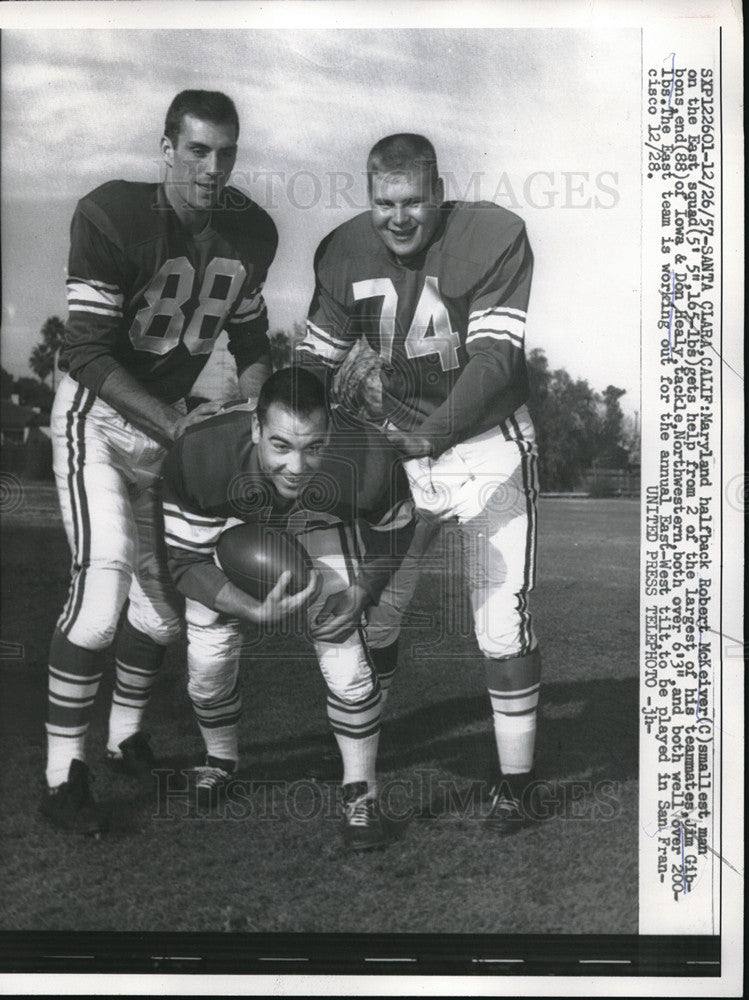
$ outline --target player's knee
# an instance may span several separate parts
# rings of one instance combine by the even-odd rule
[[[117,627],[117,620],[77,620],[67,632],[67,638],[75,645],[93,652],[107,649],[113,642]]]
[[[212,673],[205,675],[191,675],[188,682],[188,694],[192,703],[198,707],[207,707],[228,700],[234,691],[236,683],[236,675],[233,671],[229,673]]]
[[[188,597],[185,601],[185,617],[188,627],[208,627],[217,623],[220,617],[218,612]]]
[[[340,701],[351,706],[365,703],[375,695],[379,690],[374,677],[358,677],[350,679],[334,679],[328,678],[327,682],[331,694]]]
[[[400,622],[396,625],[386,626],[380,625],[372,626],[368,625],[365,630],[367,644],[370,649],[381,649],[391,645],[399,639],[400,631]]]
[[[73,644],[92,651],[105,649],[112,644],[130,585],[131,572],[127,566],[105,566],[89,565],[78,570],[74,577],[67,606],[58,622],[58,626]]]
[[[491,628],[476,629],[476,637],[480,650],[487,657],[493,659],[502,659],[520,655],[527,644],[524,640],[516,625],[503,629],[494,622]]]
[[[128,614],[129,619],[135,628],[142,632],[158,645],[168,646],[179,639],[182,633],[182,622],[176,610],[170,608],[161,610],[156,608],[144,609],[131,604]]]

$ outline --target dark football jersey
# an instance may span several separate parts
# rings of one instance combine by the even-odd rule
[[[413,532],[413,505],[402,493],[392,497],[388,488],[382,490],[377,507],[368,509],[365,515],[357,510],[357,468],[351,463],[332,455],[322,471],[311,479],[294,501],[280,497],[260,468],[253,443],[251,412],[247,406],[235,407],[191,426],[173,445],[163,467],[163,500],[169,568],[181,593],[210,606],[227,579],[212,559],[218,539],[230,518],[256,523],[260,522],[293,532],[344,525],[353,526],[362,549],[359,579],[375,600],[408,548]]]
[[[268,350],[267,315],[261,290],[277,247],[277,231],[269,215],[236,189],[226,187],[206,229],[195,236],[182,227],[160,184],[111,181],[96,189],[79,202],[71,224],[71,245],[67,280],[69,315],[59,366],[96,393],[111,370],[121,365],[153,395],[170,404],[186,395],[204,366],[221,330],[226,329],[239,372]]]
[[[359,337],[364,336],[382,358],[384,397],[391,421],[404,430],[415,430],[432,440],[436,455],[458,442],[496,426],[527,400],[528,384],[524,352],[524,328],[531,281],[533,260],[523,221],[517,216],[493,203],[447,203],[443,206],[440,224],[429,246],[417,256],[404,260],[391,253],[374,230],[369,211],[336,228],[319,246],[315,260],[316,287],[309,312],[306,336],[296,349],[299,362],[321,372],[335,370]]]

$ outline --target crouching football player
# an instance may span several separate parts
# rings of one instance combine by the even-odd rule
[[[345,474],[354,468],[343,459],[338,477],[320,474],[330,424],[323,385],[312,373],[292,368],[277,372],[263,384],[254,414],[244,407],[235,407],[193,426],[176,443],[164,467],[164,513],[169,566],[176,585],[186,598],[189,692],[206,749],[206,763],[195,771],[198,798],[212,804],[238,766],[238,724],[241,708],[238,675],[243,623],[278,624],[305,605],[308,629],[328,691],[327,714],[343,758],[343,841],[355,851],[383,845],[388,839],[377,807],[375,770],[380,726],[381,694],[377,674],[363,638],[362,620],[365,610],[376,602],[412,537],[413,507],[410,497],[378,517],[370,511],[366,522],[356,517],[356,483]],[[290,574],[283,573],[265,601],[258,601],[230,582],[213,557],[220,535],[237,522],[262,522],[291,532],[310,554],[314,572],[306,588],[294,596],[286,593]],[[366,555],[356,558],[363,544]]]

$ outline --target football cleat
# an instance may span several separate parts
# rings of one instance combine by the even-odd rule
[[[142,780],[150,779],[155,763],[155,758],[149,743],[149,736],[142,732],[136,732],[119,744],[119,751],[105,751],[104,764],[113,772]]]
[[[385,847],[390,839],[385,829],[373,789],[365,781],[342,785],[342,799],[343,813],[342,834],[345,847],[350,850],[359,852]]]
[[[79,759],[74,759],[70,765],[67,781],[55,788],[45,788],[40,812],[57,828],[69,832],[90,835],[98,838],[109,826],[109,809],[94,801],[89,788],[89,771],[87,765]]]
[[[526,811],[529,786],[533,781],[533,772],[519,774],[501,775],[499,780],[491,789],[491,805],[484,822],[486,828],[496,834],[502,836],[510,835],[518,831],[530,821]]]
[[[206,765],[193,768],[189,773],[192,777],[196,808],[200,811],[209,811],[217,807],[226,786],[231,779],[236,766],[235,762],[209,756],[206,759]]]

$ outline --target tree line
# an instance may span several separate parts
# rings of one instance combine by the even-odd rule
[[[536,428],[539,458],[539,474],[542,489],[546,491],[572,491],[581,484],[586,474],[592,468],[627,470],[633,465],[639,465],[639,431],[635,418],[626,418],[618,402],[627,391],[610,384],[601,394],[592,388],[586,380],[573,378],[564,368],[551,369],[544,350],[534,348],[527,357],[530,391],[529,408]],[[294,344],[305,334],[303,324],[296,322],[291,331],[275,330],[270,335],[271,352],[274,368],[287,367],[291,362]]]
[[[536,427],[539,456],[539,471],[542,489],[552,491],[573,491],[592,468],[627,469],[639,463],[639,430],[635,419],[625,417],[619,402],[626,391],[611,384],[599,393],[585,379],[576,379],[563,368],[551,369],[544,351],[535,348],[528,354],[527,361],[531,391],[528,405]],[[40,339],[29,355],[29,366],[37,378],[24,377],[14,378],[2,368],[2,398],[17,394],[22,405],[35,406],[48,413],[54,396],[56,358],[64,332],[64,324],[57,316],[47,318],[40,332]],[[269,336],[274,369],[291,364],[293,345],[303,336],[304,324],[294,323],[291,331],[275,330]]]

